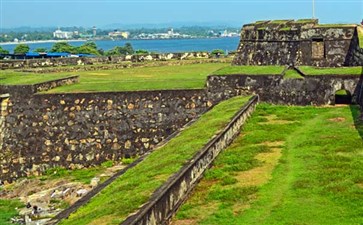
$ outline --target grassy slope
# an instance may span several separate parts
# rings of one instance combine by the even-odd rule
[[[310,66],[300,66],[299,69],[306,75],[355,75],[359,76],[363,74],[363,70],[362,67],[347,67],[327,68],[318,68]]]
[[[219,69],[228,65],[228,63],[204,63],[202,64],[179,65],[169,66],[147,67],[129,68],[114,70],[85,71],[73,73],[41,74],[19,73],[21,72],[4,71],[0,72],[0,84],[31,84],[64,77],[74,74],[80,75],[80,83],[61,87],[51,90],[51,92],[79,92],[102,91],[118,91],[141,90],[174,89],[187,89],[204,88],[206,77],[214,71]]]
[[[360,48],[363,48],[363,26],[358,26],[357,31],[358,29],[358,34],[359,44]]]
[[[28,84],[32,84],[63,78],[69,76],[69,74],[38,74],[26,73],[16,72],[7,70],[3,70],[1,71],[0,72],[0,85],[17,85]]]
[[[246,125],[242,135],[226,150],[217,159],[214,166],[198,186],[190,199],[182,207],[176,216],[177,220],[186,220],[194,224],[222,225],[227,224],[307,224],[311,225],[332,224],[360,224],[363,220],[362,212],[363,208],[363,175],[361,171],[363,164],[363,144],[362,139],[363,129],[362,125],[357,125],[358,132],[352,120],[357,118],[359,110],[356,106],[351,111],[349,107],[335,108],[291,107],[273,106],[263,104],[258,107],[254,115]],[[281,156],[273,168],[265,173],[259,173],[259,168],[263,168],[264,162],[257,160],[259,154],[275,154],[273,149],[280,149]],[[255,184],[243,185],[250,176],[256,178]],[[274,120],[270,123],[266,118],[272,115],[276,115]],[[270,177],[263,183],[258,180],[263,180],[265,176]],[[252,171],[249,176],[245,175]],[[267,163],[269,158],[265,157]]]
[[[213,72],[213,75],[221,75],[236,74],[240,74],[259,75],[267,75],[265,74],[274,75],[278,75],[282,73],[285,67],[283,66],[227,66],[229,67],[225,67]]]
[[[0,199],[0,224],[3,225],[7,225],[14,224],[10,222],[10,219],[18,214],[17,210],[14,208],[18,207],[22,207],[23,205],[20,201],[16,200],[10,200]]]
[[[248,97],[237,97],[221,103],[205,114],[195,123],[183,131],[179,135],[151,154],[143,161],[136,166],[128,171],[95,197],[86,205],[82,207],[75,213],[71,215],[69,219],[62,222],[60,224],[114,224],[118,224],[125,219],[128,215],[136,210],[149,199],[152,193],[166,181],[170,176],[176,172],[199,150],[208,142],[210,138],[224,127],[241,107],[248,99]]]

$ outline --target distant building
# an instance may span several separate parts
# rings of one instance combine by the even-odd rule
[[[57,29],[54,33],[53,31],[53,36],[54,38],[63,39],[69,39],[73,37],[73,32],[63,31],[61,31],[58,27],[58,31]]]
[[[114,30],[113,32],[109,32],[108,36],[112,38],[121,38],[128,39],[130,34],[129,32],[120,31]]]
[[[94,38],[97,34],[97,29],[94,25],[92,29],[93,31],[93,36]]]

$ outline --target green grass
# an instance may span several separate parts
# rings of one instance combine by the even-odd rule
[[[86,71],[72,73],[42,74],[23,73],[10,71],[2,71],[0,75],[0,84],[32,84],[49,80],[57,79],[76,74],[80,76],[80,83],[76,84],[68,85],[53,89],[49,91],[50,93],[69,92],[91,92],[114,91],[156,90],[175,89],[191,89],[204,88],[206,77],[214,71],[229,65],[228,63],[203,63],[201,64],[175,65],[169,66],[143,67],[119,69],[117,70],[108,70]]]
[[[363,48],[363,26],[359,26],[357,29],[358,34],[359,44],[360,48]]]
[[[336,95],[342,95],[342,96],[350,94],[349,95],[351,94],[347,91],[343,89],[342,90],[338,90],[335,94]]]
[[[293,23],[299,23],[297,24],[302,23],[314,23],[315,21],[315,19],[300,19],[298,20],[297,20]]]
[[[342,67],[330,68],[324,67],[326,68],[320,68],[309,66],[300,66],[299,69],[306,75],[355,75],[359,76],[363,74],[363,68],[361,67]]]
[[[62,178],[71,181],[77,181],[85,184],[89,184],[92,178],[104,172],[107,168],[112,167],[114,163],[111,161],[106,161],[99,166],[89,167],[90,168],[74,169],[72,170],[60,167],[57,167],[46,170],[43,176],[39,177],[39,179],[43,181]]]
[[[7,70],[4,70],[0,71],[0,85],[25,85],[39,83],[47,81],[52,80],[63,78],[70,76],[70,74],[42,74],[26,73],[16,72]]]
[[[280,75],[283,71],[285,67],[283,66],[230,66],[219,69],[213,72],[213,75],[220,75],[239,74],[258,75]]]
[[[16,209],[14,208],[19,208],[25,206],[18,200],[12,200],[0,199],[0,224],[3,225],[9,225],[14,224],[9,220],[13,217],[18,215],[18,213]]]
[[[304,79],[304,77],[300,75],[297,71],[293,70],[287,70],[285,73],[284,78],[287,79]]]
[[[275,24],[287,24],[285,23],[292,21],[290,20],[273,20],[268,23]]]
[[[358,122],[359,110],[358,106],[331,108],[273,106],[262,103],[245,126],[244,130],[231,146],[219,155],[212,168],[206,173],[205,177],[197,187],[191,197],[181,208],[177,214],[175,220],[186,220],[190,223],[208,225],[235,224],[257,225],[284,224],[307,224],[311,225],[350,224],[361,224],[363,220],[363,174],[361,170],[363,166],[363,144],[362,140],[363,130],[363,122]],[[277,158],[276,163],[270,171],[258,172],[273,156]],[[257,178],[255,182],[245,185],[249,177]],[[266,174],[271,176],[263,182],[258,182],[259,178],[263,180]],[[276,154],[278,149],[280,155]]]
[[[318,27],[333,28],[348,27],[353,27],[358,25],[352,24],[319,24],[314,27]]]
[[[153,192],[165,182],[170,176],[178,171],[198,151],[217,133],[228,123],[233,116],[249,98],[247,97],[236,97],[221,103],[205,114],[197,121],[189,127],[182,131],[181,134],[174,138],[165,145],[156,150],[136,166],[130,169],[95,197],[86,205],[79,209],[66,220],[63,221],[59,224],[88,224],[92,222],[94,224],[118,224],[126,218],[130,213],[134,212],[143,204],[147,202]]]

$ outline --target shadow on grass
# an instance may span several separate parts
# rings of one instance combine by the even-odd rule
[[[357,104],[353,105],[350,105],[350,110],[353,118],[354,124],[355,127],[363,141],[363,115],[362,111],[363,105],[363,67],[362,65],[361,71],[361,75],[358,83],[356,87],[355,94],[356,95],[355,102]]]

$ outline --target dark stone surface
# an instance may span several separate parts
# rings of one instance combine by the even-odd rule
[[[31,94],[38,88],[26,86],[16,86],[9,89],[11,96],[8,103],[6,115],[4,119],[4,136],[0,158],[0,178],[10,180],[21,176],[38,174],[45,169],[54,166],[62,166],[70,168],[80,168],[87,166],[99,164],[107,160],[118,160],[122,158],[137,155],[141,155],[151,149],[162,140],[188,122],[208,109],[213,104],[208,100],[205,90],[142,91],[136,92],[118,92],[74,94]]]
[[[233,65],[309,65],[325,67],[331,67],[357,65],[363,65],[363,55],[358,44],[357,25],[343,25],[319,26],[317,19],[314,23],[299,23],[294,21],[290,21],[283,23],[263,22],[265,23],[248,24],[243,27],[241,33],[241,38],[237,53],[233,61]],[[321,40],[322,57],[316,56],[317,50],[313,46],[316,40]]]
[[[284,79],[283,76],[275,75],[237,75],[215,76],[208,76],[207,83],[207,87],[210,98],[226,99],[241,94],[258,94],[261,101],[277,104],[298,105],[317,105],[334,104],[335,100],[335,92],[342,89],[348,90],[352,94],[353,100],[357,102],[360,98],[361,77],[352,75],[344,76],[340,75],[322,76],[307,76],[303,79]]]

